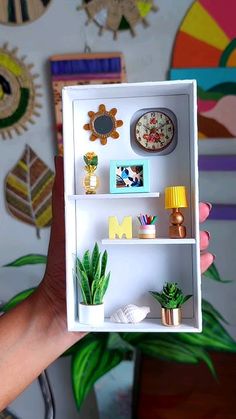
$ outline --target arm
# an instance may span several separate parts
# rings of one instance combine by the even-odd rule
[[[20,394],[43,370],[66,350],[85,335],[81,333],[71,333],[67,332],[66,317],[65,276],[65,252],[64,227],[63,158],[56,158],[56,177],[53,189],[52,203],[53,211],[53,219],[48,254],[48,261],[44,278],[36,291],[21,304],[0,318],[0,376],[2,385],[0,387],[0,411]],[[201,266],[202,272],[210,266],[214,259],[211,253],[207,252],[201,255]],[[211,207],[207,204],[200,204],[200,221],[203,222],[208,217]],[[202,231],[201,236],[201,251],[206,250],[209,243],[209,233]]]
[[[21,304],[0,318],[0,375],[2,384],[0,388],[0,411],[20,394],[44,369],[85,334],[67,332],[66,318],[65,275],[64,210],[63,171],[63,159],[56,159],[56,177],[53,189],[52,203],[53,211],[53,219],[48,254],[48,262],[44,278],[37,290]]]

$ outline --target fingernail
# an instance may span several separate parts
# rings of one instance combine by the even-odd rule
[[[207,233],[208,238],[209,242],[211,238],[211,235],[209,231],[205,231],[206,235]]]
[[[208,206],[209,210],[210,212],[212,208],[212,204],[208,202],[206,202],[207,207]]]
[[[216,255],[214,254],[212,254],[213,258],[213,263],[215,261],[216,257]]]

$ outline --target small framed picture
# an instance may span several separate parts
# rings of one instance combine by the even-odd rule
[[[150,191],[149,172],[149,160],[144,160],[112,160],[110,163],[110,193],[131,193],[148,192]]]

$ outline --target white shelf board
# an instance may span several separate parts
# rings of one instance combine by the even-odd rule
[[[73,325],[73,330],[75,331],[82,332],[86,331],[91,332],[95,331],[98,332],[133,332],[162,332],[166,333],[171,332],[192,332],[198,333],[202,331],[194,325],[194,319],[182,319],[182,324],[175,327],[171,327],[163,326],[160,318],[150,318],[146,319],[139,323],[135,324],[127,324],[111,322],[108,318],[106,318],[103,325],[99,326],[92,326],[79,323],[78,318]]]
[[[182,244],[182,245],[187,244],[195,244],[196,240],[193,238],[176,239],[166,238],[146,239],[132,238],[134,239],[109,239],[105,238],[107,239],[102,239],[102,244],[111,245],[148,245],[169,244],[175,244],[173,245],[179,244],[177,245]]]
[[[87,194],[81,195],[68,195],[68,199],[71,200],[88,200],[109,199],[124,199],[145,198],[157,198],[161,197],[159,192],[152,192],[150,193],[138,193],[118,194],[114,194],[110,193],[106,194],[91,194],[85,195]]]

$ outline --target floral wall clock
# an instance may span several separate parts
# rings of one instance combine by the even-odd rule
[[[20,25],[31,22],[39,18],[46,10],[52,0],[1,0],[0,5],[0,23],[11,25]]]
[[[38,110],[41,106],[38,101],[40,85],[35,85],[34,81],[39,76],[36,74],[31,74],[32,64],[26,64],[23,58],[19,59],[17,56],[17,49],[10,51],[6,44],[0,49],[0,134],[3,139],[11,138],[13,133],[20,134],[26,130],[27,130],[27,122],[34,123],[34,116],[39,116]]]
[[[88,21],[93,20],[100,28],[100,35],[104,29],[111,30],[114,34],[115,39],[117,36],[117,32],[121,30],[129,29],[132,35],[135,35],[135,26],[139,23],[143,23],[146,27],[148,24],[146,17],[152,11],[157,11],[158,9],[155,5],[153,0],[84,0],[82,6],[78,6],[78,10],[84,9],[88,16]]]

